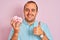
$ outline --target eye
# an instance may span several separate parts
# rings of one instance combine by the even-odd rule
[[[36,9],[32,9],[32,12],[36,11],[34,10]]]
[[[26,7],[25,11],[29,11],[28,7],[27,9]]]

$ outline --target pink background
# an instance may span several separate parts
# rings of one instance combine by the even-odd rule
[[[39,11],[37,16],[38,22],[40,20],[48,24],[50,31],[54,40],[60,40],[59,29],[60,31],[59,27],[60,29],[59,24],[60,26],[60,17],[59,19],[60,15],[60,0],[33,0],[37,2],[39,9]],[[8,36],[10,31],[12,27],[11,28],[10,22],[11,18],[15,15],[20,16],[23,18],[24,18],[23,13],[23,8],[24,4],[29,0],[0,0],[0,40],[8,40]]]

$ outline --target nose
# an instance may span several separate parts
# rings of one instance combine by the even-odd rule
[[[29,14],[33,13],[31,12],[33,11],[29,10]]]

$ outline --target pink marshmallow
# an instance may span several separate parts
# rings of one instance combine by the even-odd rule
[[[22,18],[17,16],[15,16],[11,19],[13,20],[17,22],[17,21],[21,23],[22,23]]]
[[[22,18],[20,17],[18,17],[17,20],[18,21],[22,23]]]

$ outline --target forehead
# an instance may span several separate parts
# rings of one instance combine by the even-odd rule
[[[32,3],[27,3],[25,7],[26,8],[31,8],[29,9],[33,8],[36,9],[36,4]]]

